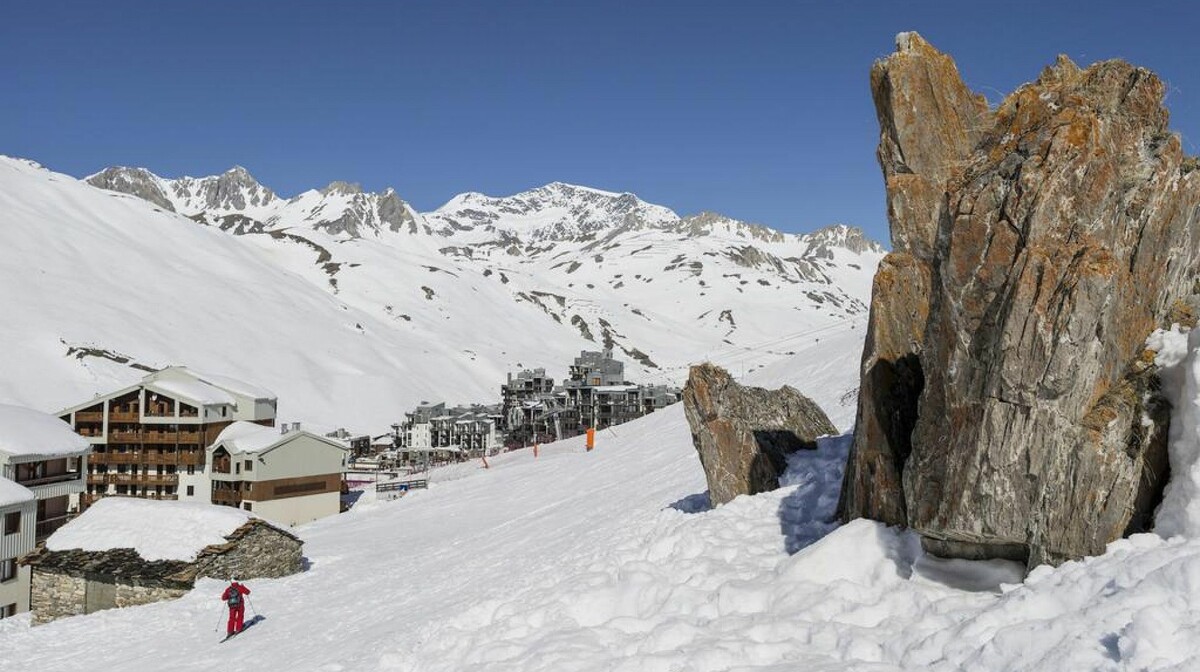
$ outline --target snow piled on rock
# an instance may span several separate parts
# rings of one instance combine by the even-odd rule
[[[1171,478],[1165,489],[1163,501],[1156,514],[1156,531],[1163,537],[1182,535],[1193,538],[1200,536],[1200,328],[1185,332],[1176,324],[1171,330],[1157,330],[1147,341],[1147,347],[1157,353],[1155,363],[1160,366],[1164,392],[1172,406],[1169,446]]]
[[[304,526],[309,570],[295,576],[252,582],[254,607],[267,618],[243,637],[216,647],[213,626],[221,584],[206,579],[181,600],[72,618],[31,629],[26,618],[0,620],[0,669],[43,671],[147,667],[180,671],[222,669],[252,660],[264,672],[299,669],[486,672],[836,670],[1187,670],[1200,668],[1200,539],[1143,534],[1113,543],[1103,556],[1035,569],[1024,581],[1020,564],[937,559],[923,553],[915,534],[863,520],[839,526],[834,515],[849,437],[822,439],[817,450],[793,455],[779,490],[708,508],[703,477],[680,406],[598,434],[597,448],[587,453],[580,437],[542,446],[537,459],[529,449],[496,456],[488,470],[471,463],[434,472],[430,489],[382,502],[367,492],[349,513]],[[820,369],[848,344],[823,338],[830,350],[799,353],[789,382],[809,396],[853,388],[858,368]]]
[[[47,539],[46,546],[51,552],[78,549],[89,551],[103,551],[130,547],[144,560],[193,560],[206,546],[225,543],[225,537],[250,519],[250,513],[235,508],[190,502],[160,501],[108,496],[98,501],[82,514],[58,530]]]

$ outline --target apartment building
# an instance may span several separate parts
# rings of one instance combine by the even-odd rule
[[[447,408],[445,403],[431,404],[425,401],[412,412],[406,414],[405,422],[397,428],[397,447],[404,461],[419,461],[426,456],[432,461],[442,461],[491,454],[497,451],[500,444],[497,429],[500,413],[497,407],[477,406]]]
[[[173,500],[185,494],[197,495],[195,474],[204,472],[207,449],[225,428],[238,420],[272,427],[275,422],[277,399],[273,393],[258,386],[228,377],[200,373],[184,367],[170,367],[148,375],[136,384],[94,398],[60,412],[59,416],[92,445],[92,457],[88,466],[86,489],[77,506],[81,511],[102,496],[116,495]]]
[[[502,389],[501,426],[505,433],[506,446],[513,448],[531,443],[550,441],[580,434],[590,428],[602,429],[629,421],[679,401],[681,397],[680,389],[663,385],[638,385],[625,380],[624,362],[614,358],[611,349],[600,351],[582,351],[569,368],[569,377],[559,386],[541,369],[527,370],[514,375],[510,373]]]

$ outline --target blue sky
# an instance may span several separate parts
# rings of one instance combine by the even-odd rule
[[[284,196],[341,178],[373,190],[391,186],[421,210],[433,209],[462,190],[504,195],[556,180],[637,194],[685,214],[707,209],[793,231],[804,231],[835,222],[857,223],[882,240],[887,236],[882,184],[874,153],[878,132],[868,86],[870,63],[892,51],[895,32],[914,29],[955,58],[969,85],[995,101],[1064,52],[1081,64],[1118,56],[1154,69],[1169,82],[1172,124],[1193,154],[1200,140],[1200,74],[1193,46],[1200,29],[1200,12],[1187,3],[1019,3],[873,2],[466,2],[451,0],[428,2],[43,2],[7,2],[0,14],[0,153],[35,159],[53,169],[81,176],[113,164],[144,166],[164,176],[212,174],[238,163]]]

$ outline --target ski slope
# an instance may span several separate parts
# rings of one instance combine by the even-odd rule
[[[237,670],[529,671],[966,670],[1191,670],[1200,665],[1200,541],[1144,535],[1112,544],[1106,556],[1036,570],[1021,584],[1021,568],[1005,562],[946,561],[924,556],[915,536],[863,520],[839,528],[832,521],[848,438],[823,440],[818,451],[794,457],[781,489],[706,510],[704,478],[678,405],[600,435],[597,450],[587,454],[579,438],[544,446],[536,460],[529,449],[503,455],[487,470],[468,464],[435,473],[431,487],[393,502],[363,500],[350,513],[300,528],[311,568],[295,577],[251,582],[250,611],[266,618],[243,636],[218,646],[222,584],[208,579],[178,601],[76,617],[29,629],[27,616],[0,621],[0,668],[7,672],[103,669]],[[792,361],[791,383],[813,396],[854,388],[857,368],[821,369],[861,337],[861,332],[815,343]]]

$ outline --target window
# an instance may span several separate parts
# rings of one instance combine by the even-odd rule
[[[253,482],[246,482],[245,487],[246,491],[252,491],[253,489]]]
[[[6,560],[0,561],[0,583],[11,581],[16,578],[17,568],[15,559],[8,559]]]
[[[187,474],[192,476],[195,472],[195,465],[191,464],[187,464]]]
[[[248,459],[244,461],[244,468],[246,472],[252,471],[252,464],[253,464],[252,460]]]
[[[194,486],[190,485],[189,484],[186,488],[186,492],[187,496],[194,496]]]
[[[235,466],[235,474],[240,474],[241,472],[241,464],[239,463],[235,463],[234,468]]]
[[[17,534],[20,530],[21,512],[11,512],[5,514],[3,520],[3,534],[6,535]]]
[[[221,413],[222,417],[226,417],[228,408],[223,406],[221,409]]]
[[[249,511],[253,510],[252,509],[251,502],[243,502],[243,506],[244,510]]]
[[[17,606],[16,603],[11,603],[0,608],[0,619],[11,617],[15,615]]]

